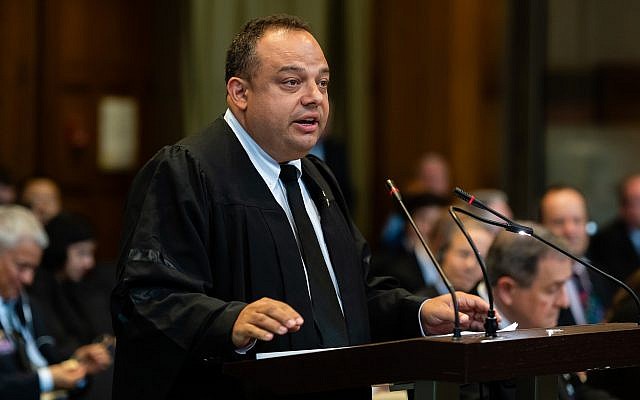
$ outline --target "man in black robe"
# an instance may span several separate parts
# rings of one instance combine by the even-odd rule
[[[116,287],[111,301],[117,343],[114,385],[114,399],[214,398],[244,398],[263,391],[221,374],[222,362],[254,358],[254,353],[327,347],[320,320],[313,310],[317,299],[338,301],[347,336],[345,346],[452,331],[453,313],[448,295],[428,300],[391,286],[389,281],[368,276],[369,251],[363,238],[352,223],[338,184],[326,164],[314,157],[305,157],[320,136],[327,122],[329,69],[321,49],[304,22],[292,16],[274,16],[250,21],[234,40],[227,54],[227,112],[201,133],[161,150],[137,175],[129,197]],[[314,292],[310,265],[297,238],[300,234],[279,175],[282,163],[296,167],[303,199],[317,238],[333,288],[323,293]],[[459,294],[462,328],[480,329],[488,305],[477,297]],[[324,394],[320,398],[364,398],[370,391]]]

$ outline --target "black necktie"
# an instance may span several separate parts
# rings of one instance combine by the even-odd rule
[[[21,325],[17,310],[18,304],[15,304],[7,308],[9,312],[8,317],[12,331],[11,336],[15,347],[18,366],[23,372],[28,372],[32,371],[32,365],[29,359],[26,349],[26,342],[21,332]]]
[[[16,356],[19,368],[23,371],[28,372],[32,371],[32,366],[29,359],[26,349],[26,342],[23,336],[18,330],[14,330],[11,335],[12,335],[13,341],[16,348]]]
[[[314,321],[319,332],[324,346],[329,347],[348,346],[348,336],[344,319],[338,300],[335,288],[332,282],[313,227],[304,205],[300,187],[298,183],[297,167],[285,164],[281,166],[280,178],[284,184],[286,190],[288,202],[293,215],[298,235],[298,246],[305,264],[309,282]]]

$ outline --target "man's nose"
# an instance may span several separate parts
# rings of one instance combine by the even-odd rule
[[[321,103],[323,99],[324,93],[320,89],[317,83],[311,80],[305,87],[305,91],[304,95],[301,100],[304,106],[315,104],[316,105]]]
[[[30,269],[21,272],[19,278],[20,278],[20,282],[25,286],[29,286],[33,283],[34,277],[34,271]]]
[[[556,304],[561,308],[568,308],[569,306],[569,298],[567,293],[566,286],[563,285],[562,289],[557,298]]]

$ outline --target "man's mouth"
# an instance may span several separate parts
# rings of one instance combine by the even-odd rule
[[[318,124],[318,120],[314,118],[308,118],[306,119],[302,119],[294,121],[296,123],[307,126],[313,126]]]

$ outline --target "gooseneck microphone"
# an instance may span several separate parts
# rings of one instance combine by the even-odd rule
[[[460,210],[456,207],[450,205],[449,209],[449,213],[465,237],[471,247],[476,258],[480,266],[487,291],[488,297],[489,309],[484,323],[485,333],[485,337],[490,337],[494,338],[497,337],[498,324],[494,308],[494,303],[492,290],[489,279],[486,266],[474,242],[465,227],[462,221],[458,217],[455,211]]]
[[[527,235],[536,239],[584,266],[604,277],[614,282],[628,292],[635,302],[638,312],[638,325],[640,325],[640,300],[636,294],[627,284],[587,262],[572,254],[553,243],[537,235],[532,228],[515,222],[484,204],[471,195],[459,188],[455,188],[454,194],[464,201],[473,206],[489,212],[505,222],[491,220],[477,216],[467,211],[460,209],[457,210],[473,218],[492,225],[500,227],[508,231],[523,235]]]
[[[454,320],[453,339],[457,340],[461,338],[461,331],[459,317],[459,308],[457,299],[454,288],[444,273],[441,267],[435,258],[432,252],[426,243],[416,224],[404,204],[402,200],[400,192],[391,179],[387,179],[386,184],[389,190],[389,194],[394,197],[400,206],[406,218],[410,223],[433,264],[441,277],[451,296],[454,310]]]

